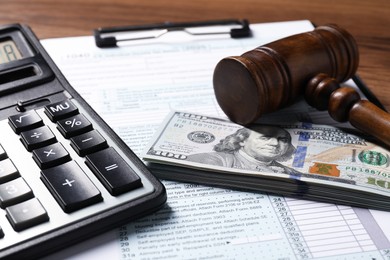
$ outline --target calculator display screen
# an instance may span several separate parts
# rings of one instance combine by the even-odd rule
[[[14,41],[10,39],[9,39],[2,41],[0,39],[0,64],[7,63],[16,60],[22,59],[23,57],[16,45]]]

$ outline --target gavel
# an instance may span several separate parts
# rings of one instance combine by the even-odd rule
[[[365,133],[371,135],[388,146],[390,146],[390,115],[369,101],[362,100],[358,92],[352,87],[340,87],[340,84],[354,76],[358,68],[359,56],[357,45],[353,37],[345,30],[335,25],[318,26],[312,31],[294,35],[263,45],[238,56],[225,57],[215,67],[213,78],[214,90],[218,103],[230,120],[239,124],[246,125],[254,122],[264,114],[275,111],[291,104],[302,94],[308,104],[320,110],[327,110],[332,118],[339,122],[349,121],[351,125]]]

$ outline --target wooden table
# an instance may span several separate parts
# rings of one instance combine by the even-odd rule
[[[176,22],[234,18],[246,18],[252,23],[280,21],[308,19],[318,25],[329,23],[334,23],[348,30],[357,40],[360,51],[360,65],[357,73],[390,112],[390,47],[390,0],[315,0],[288,1],[284,0],[198,0],[194,1],[176,0],[154,0],[150,1],[138,0],[0,0],[1,13],[0,18],[0,23],[5,24],[17,22],[28,24],[41,39],[47,38],[71,36],[90,35],[93,29],[99,27],[140,24],[158,23],[166,21]]]

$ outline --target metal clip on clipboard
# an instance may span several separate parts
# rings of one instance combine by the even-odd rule
[[[194,36],[205,35],[230,34],[230,38],[243,38],[252,36],[248,20],[244,19],[242,20],[221,20],[211,21],[193,22],[175,23],[167,22],[158,24],[127,26],[104,28],[99,28],[94,30],[94,34],[96,45],[101,48],[117,47],[118,42],[139,40],[154,39],[173,31],[182,31]],[[228,31],[206,32],[191,32],[188,28],[219,26],[232,26],[234,25],[239,25],[239,28],[232,28]],[[114,34],[119,33],[129,33],[140,32],[143,31],[154,31],[159,34],[139,37],[129,37],[121,39],[117,38]]]

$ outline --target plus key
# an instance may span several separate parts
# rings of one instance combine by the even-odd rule
[[[69,213],[101,201],[102,197],[100,191],[95,186],[76,162],[72,161],[41,171],[41,178],[49,190],[65,212]]]

